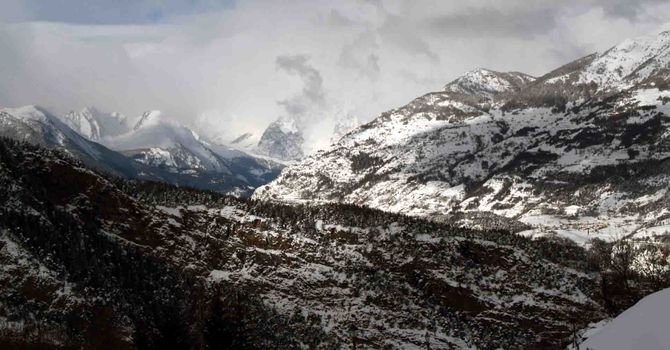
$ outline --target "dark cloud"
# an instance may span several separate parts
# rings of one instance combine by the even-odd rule
[[[486,2],[474,2],[442,12],[436,9],[435,14],[426,18],[423,22],[428,31],[434,34],[463,38],[478,37],[484,35],[496,37],[511,37],[528,39],[546,34],[556,29],[563,19],[580,15],[596,9],[602,10],[605,16],[614,19],[623,18],[632,22],[648,20],[650,15],[647,11],[654,5],[669,3],[665,0],[546,0],[527,2],[512,1],[498,2],[493,6]]]
[[[598,4],[603,10],[605,14],[611,17],[617,17],[629,19],[630,21],[644,20],[645,9],[651,5],[667,3],[667,0],[599,0]]]
[[[394,44],[415,55],[423,55],[434,62],[439,62],[439,57],[431,48],[427,41],[425,41],[415,29],[416,24],[411,21],[406,20],[400,16],[389,14],[386,18],[385,23],[378,28],[378,32],[382,39]]]
[[[219,0],[203,1],[181,0],[163,0],[159,1],[151,0],[57,0],[2,0],[8,2],[9,13],[5,12],[0,18],[10,22],[25,21],[46,21],[85,24],[111,24],[154,23],[170,17],[196,14],[226,8],[234,7],[234,0]],[[21,6],[21,11],[15,10],[19,6],[11,6],[18,2]]]
[[[556,25],[556,17],[559,12],[554,8],[546,7],[533,8],[520,11],[504,12],[499,9],[488,8],[469,8],[457,13],[447,14],[430,18],[425,22],[430,31],[442,35],[456,37],[479,37],[483,36],[506,37],[510,36],[524,38],[530,38],[545,34],[553,29]]]

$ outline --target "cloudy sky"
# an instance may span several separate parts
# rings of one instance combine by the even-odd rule
[[[336,116],[353,115],[366,122],[382,111],[405,104],[414,97],[435,90],[466,71],[480,66],[496,70],[513,70],[538,75],[581,56],[610,47],[623,39],[659,31],[670,16],[670,2],[658,0],[502,0],[447,1],[439,0],[410,0],[406,1],[356,0],[327,1],[313,0],[262,1],[206,0],[0,0],[0,106],[39,104],[60,113],[90,105],[109,111],[118,111],[132,118],[147,109],[161,109],[171,116],[210,135],[228,140],[244,132],[259,133],[277,117],[297,114],[315,130],[326,129]]]

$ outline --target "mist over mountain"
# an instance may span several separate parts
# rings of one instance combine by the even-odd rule
[[[331,120],[340,110],[366,123],[382,112],[398,106],[427,91],[435,91],[465,72],[481,66],[496,71],[517,71],[537,76],[577,57],[608,48],[622,39],[652,32],[665,23],[663,15],[670,9],[665,1],[542,1],[531,4],[518,0],[495,3],[480,1],[464,3],[430,1],[348,1],[336,2],[302,0],[282,4],[259,0],[241,2],[211,1],[203,5],[179,0],[89,4],[81,0],[64,0],[62,5],[30,0],[6,0],[0,13],[0,47],[6,54],[0,59],[0,107],[40,105],[60,116],[88,105],[132,119],[149,109],[158,109],[205,137],[225,144],[249,132],[258,142],[266,128],[281,117],[300,117],[306,155],[329,145],[335,120]]]
[[[7,0],[0,7],[0,340],[0,349],[526,349],[666,349],[670,282],[670,27],[666,22],[670,3],[657,0],[467,1],[231,1],[140,0],[129,2]]]

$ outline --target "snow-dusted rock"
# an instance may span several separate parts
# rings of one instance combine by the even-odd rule
[[[295,120],[290,118],[282,118],[270,124],[264,132],[256,148],[257,152],[264,155],[282,160],[293,160],[301,158],[304,156],[303,146],[304,140],[302,131]]]
[[[150,110],[142,113],[142,114],[136,122],[133,128],[135,131],[139,129],[148,125],[153,125],[161,122],[163,113],[158,110]]]

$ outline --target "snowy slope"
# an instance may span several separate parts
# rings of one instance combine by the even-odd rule
[[[170,121],[152,121],[143,117],[131,132],[109,140],[105,142],[111,148],[124,151],[137,150],[152,150],[158,158],[152,159],[151,155],[145,155],[158,165],[162,157],[161,152],[167,154],[166,161],[175,167],[187,169],[200,169],[210,171],[224,171],[224,166],[215,153],[206,147],[197,134],[188,128]],[[152,119],[158,119],[159,114],[152,117]]]
[[[610,56],[604,55],[582,58],[535,80],[526,76],[479,69],[455,80],[443,90],[421,96],[405,106],[383,113],[373,121],[354,130],[329,148],[286,168],[278,179],[256,191],[253,198],[289,202],[342,202],[369,206],[383,210],[456,221],[468,227],[497,227],[501,222],[528,236],[558,234],[583,243],[594,237],[609,239],[635,234],[662,232],[670,216],[664,205],[669,203],[670,133],[670,103],[669,79],[662,70],[652,70],[630,88],[624,89],[619,85],[580,85],[575,77],[589,75],[595,61]],[[636,51],[656,52],[657,62],[669,52],[662,44],[668,35],[663,33],[652,39],[639,39]],[[467,217],[478,213],[494,214],[484,219]],[[519,77],[517,86],[504,77]],[[613,80],[602,78],[601,84],[609,84]]]
[[[641,82],[655,74],[663,73],[667,74],[670,61],[670,30],[656,35],[645,36],[627,40],[599,55],[584,70],[580,75],[579,82],[586,84],[594,82],[602,89],[616,89],[627,88]]]
[[[665,289],[646,297],[605,325],[580,345],[579,349],[602,350],[665,350],[670,349],[670,333],[668,329],[670,322],[670,289]]]

